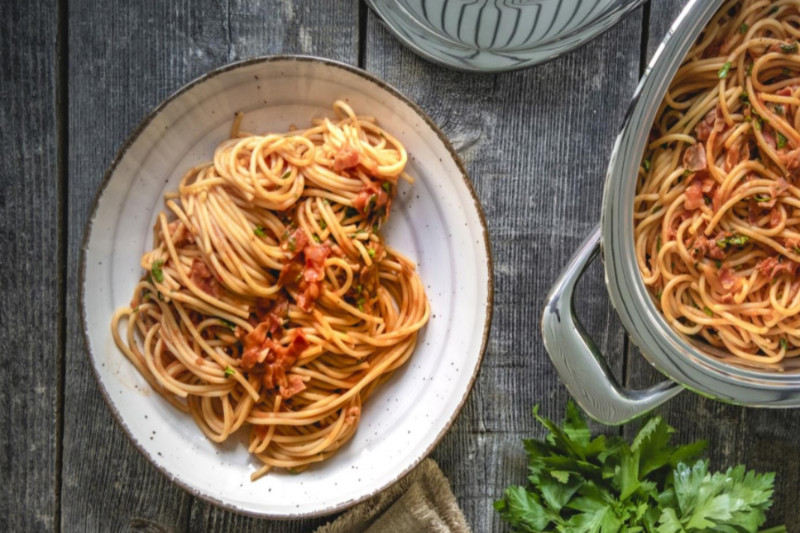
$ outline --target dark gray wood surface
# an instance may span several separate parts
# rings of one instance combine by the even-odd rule
[[[238,59],[273,53],[306,53],[337,59],[372,71],[420,104],[452,140],[469,170],[489,222],[495,268],[495,314],[488,350],[476,386],[458,420],[433,455],[451,481],[455,496],[476,532],[506,530],[490,506],[508,484],[523,482],[526,474],[521,438],[541,434],[529,413],[535,403],[549,416],[560,417],[568,396],[549,363],[538,328],[542,302],[562,266],[598,221],[605,170],[613,142],[642,69],[685,1],[654,0],[590,45],[547,64],[520,72],[491,75],[465,74],[434,66],[404,49],[359,0],[309,1],[182,0],[177,2],[28,1],[4,4],[0,51],[0,120],[4,139],[0,220],[2,246],[0,278],[6,299],[0,329],[8,341],[0,371],[3,410],[0,416],[1,470],[6,489],[0,507],[10,531],[309,531],[327,519],[287,522],[259,520],[232,514],[189,496],[150,466],[129,442],[105,406],[87,361],[77,309],[79,256],[84,224],[103,173],[131,130],[161,100],[187,82],[210,69]],[[800,446],[793,437],[800,428],[800,411],[771,412],[727,406],[686,392],[659,410],[681,431],[680,439],[703,437],[715,442],[710,455],[718,468],[744,461],[752,467],[779,471],[775,522],[800,523],[795,499],[800,490]],[[580,285],[580,315],[620,379],[632,386],[646,386],[660,379],[639,354],[631,351],[607,298],[600,265],[595,264]],[[605,432],[632,431],[597,427]]]

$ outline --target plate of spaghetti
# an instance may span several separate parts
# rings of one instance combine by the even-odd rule
[[[85,236],[81,276],[81,306],[87,346],[100,387],[111,410],[132,441],[157,468],[193,494],[236,511],[257,516],[296,517],[330,514],[375,494],[404,475],[432,450],[452,423],[471,389],[486,345],[491,311],[491,260],[481,208],[461,163],[444,136],[419,108],[383,82],[353,67],[298,55],[249,60],[214,71],[189,84],[156,108],[123,145],[100,188]]]

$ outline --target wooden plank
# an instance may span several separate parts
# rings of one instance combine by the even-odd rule
[[[358,53],[358,4],[353,0],[314,6],[286,1],[250,2],[185,1],[179,3],[100,5],[85,1],[70,2],[70,89],[69,286],[76,287],[80,243],[90,204],[107,165],[130,131],[163,98],[198,75],[230,61],[261,54],[280,53],[312,53],[354,63]],[[200,530],[265,528],[260,522],[221,511],[200,501],[192,507],[192,498],[161,475],[138,454],[111,417],[94,382],[84,349],[78,314],[71,314],[68,323],[63,527],[68,530],[104,531],[131,528],[163,527],[172,530]],[[71,291],[67,309],[76,309],[78,295]],[[298,523],[292,526],[301,530],[314,523]]]
[[[96,385],[85,350],[77,311],[78,261],[83,230],[95,192],[105,170],[129,133],[155,105],[190,79],[227,62],[229,53],[227,4],[211,1],[97,3],[86,1],[69,1],[69,116],[68,287],[68,327],[67,332],[62,528],[66,531],[108,531],[143,529],[155,525],[182,531],[188,523],[191,497],[155,470],[135,449],[112,418]]]
[[[232,2],[230,10],[231,45],[236,57],[286,53],[310,54],[333,59],[355,65],[358,60],[359,5],[357,0],[328,0],[321,2],[264,1],[255,3],[243,0]],[[309,531],[326,522],[326,518],[283,522],[268,522],[225,511],[196,498],[191,509],[190,531],[223,531],[252,532],[277,531],[290,533]]]
[[[705,438],[710,444],[709,453],[713,469],[722,469],[741,463],[761,471],[778,471],[774,498],[775,504],[769,515],[768,525],[785,524],[791,529],[800,523],[800,509],[796,504],[797,495],[800,491],[800,445],[796,437],[800,422],[797,411],[751,409],[727,405],[686,391],[658,410],[679,432],[677,438],[682,442]],[[688,0],[676,2],[652,2],[650,8],[648,58],[652,56],[661,40]],[[649,386],[663,379],[644,359],[638,352],[632,350],[629,359],[629,385],[635,387]],[[626,435],[632,436],[636,427],[630,427],[625,430]]]
[[[57,424],[58,377],[61,364],[60,322],[61,281],[57,261],[42,258],[58,258],[62,252],[59,223],[60,185],[56,154],[58,148],[57,71],[57,6],[55,0],[14,2],[4,5],[0,50],[0,135],[3,139],[3,164],[0,170],[0,285],[4,299],[0,314],[0,335],[4,340],[4,359],[0,369],[0,451],[0,470],[5,491],[0,503],[0,514],[8,531],[40,531],[53,530],[57,513]]]
[[[521,437],[543,435],[531,416],[532,405],[539,403],[547,416],[561,418],[568,394],[554,372],[541,342],[539,323],[544,297],[573,252],[599,221],[603,180],[613,141],[638,78],[641,10],[592,44],[548,64],[520,72],[491,75],[479,75],[450,71],[422,60],[399,45],[371,12],[367,26],[366,67],[421,105],[456,146],[467,167],[485,211],[492,241],[495,271],[495,303],[492,336],[478,381],[460,418],[433,454],[450,480],[459,503],[475,532],[506,530],[491,506],[508,484],[524,482],[527,472]],[[623,339],[619,324],[609,306],[600,270],[595,264],[579,288],[580,315],[617,373],[621,375]]]

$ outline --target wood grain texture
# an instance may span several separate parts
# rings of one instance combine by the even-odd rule
[[[786,524],[790,531],[797,531],[800,523],[800,509],[797,505],[797,496],[800,492],[800,444],[797,439],[797,431],[800,426],[800,410],[774,410],[746,408],[728,405],[686,391],[656,411],[678,430],[677,439],[683,442],[705,438],[710,444],[708,451],[712,468],[723,469],[741,463],[759,471],[777,471],[774,507],[770,513],[768,525]],[[688,0],[671,2],[651,2],[649,24],[648,59],[652,56],[661,40]],[[636,350],[632,350],[629,359],[629,386],[645,387],[664,379]],[[626,436],[632,436],[636,428],[632,426],[625,429]]]
[[[637,81],[641,30],[641,11],[636,11],[623,23],[592,44],[548,64],[525,71],[493,75],[468,74],[447,70],[418,58],[397,43],[371,12],[367,24],[366,67],[420,104],[449,137],[464,160],[486,214],[492,244],[495,272],[494,318],[489,345],[478,381],[459,419],[433,454],[452,484],[454,492],[475,532],[506,530],[491,506],[507,485],[525,481],[526,465],[521,437],[542,434],[530,415],[533,404],[541,404],[543,413],[560,419],[568,394],[556,375],[542,345],[539,324],[543,301],[553,282],[576,248],[599,221],[602,187],[611,145]],[[579,287],[580,315],[604,352],[613,354],[610,362],[616,373],[621,374],[623,343],[620,327],[608,304],[599,269],[595,265]]]
[[[111,3],[99,5],[86,1],[70,2],[70,52],[69,193],[69,312],[67,354],[63,492],[65,501],[61,527],[68,531],[151,530],[161,528],[168,531],[259,530],[287,530],[287,523],[266,523],[225,512],[193,498],[161,475],[140,456],[111,417],[92,375],[84,346],[77,309],[78,263],[83,230],[96,189],[106,169],[127,135],[150,110],[173,91],[200,74],[231,61],[264,54],[283,53],[317,54],[355,64],[358,52],[358,3],[352,0],[316,4],[287,1],[249,2],[186,1],[171,3]],[[288,530],[303,531],[322,521],[292,523]]]
[[[95,531],[146,530],[155,524],[181,532],[188,525],[191,497],[155,470],[136,450],[110,415],[92,374],[83,341],[78,311],[78,263],[83,230],[95,192],[111,160],[131,130],[159,102],[189,80],[228,61],[227,6],[213,1],[188,0],[180,2],[69,2],[69,45],[68,256],[68,318],[65,383],[66,387],[61,527],[65,531]]]
[[[60,303],[59,264],[52,260],[42,260],[60,255],[58,208],[60,188],[56,156],[57,144],[57,16],[56,1],[4,3],[0,11],[0,136],[3,140],[3,164],[0,170],[0,287],[4,301],[0,309],[0,336],[4,341],[0,379],[0,476],[5,489],[0,500],[0,514],[4,528],[10,531],[52,531],[57,510],[57,424],[58,376],[61,356],[59,343]]]

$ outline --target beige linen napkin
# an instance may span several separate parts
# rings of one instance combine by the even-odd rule
[[[315,533],[396,533],[419,532],[444,533],[470,533],[470,529],[454,497],[447,479],[433,460],[427,458],[407,476],[381,493],[354,507],[333,521],[317,529]]]

